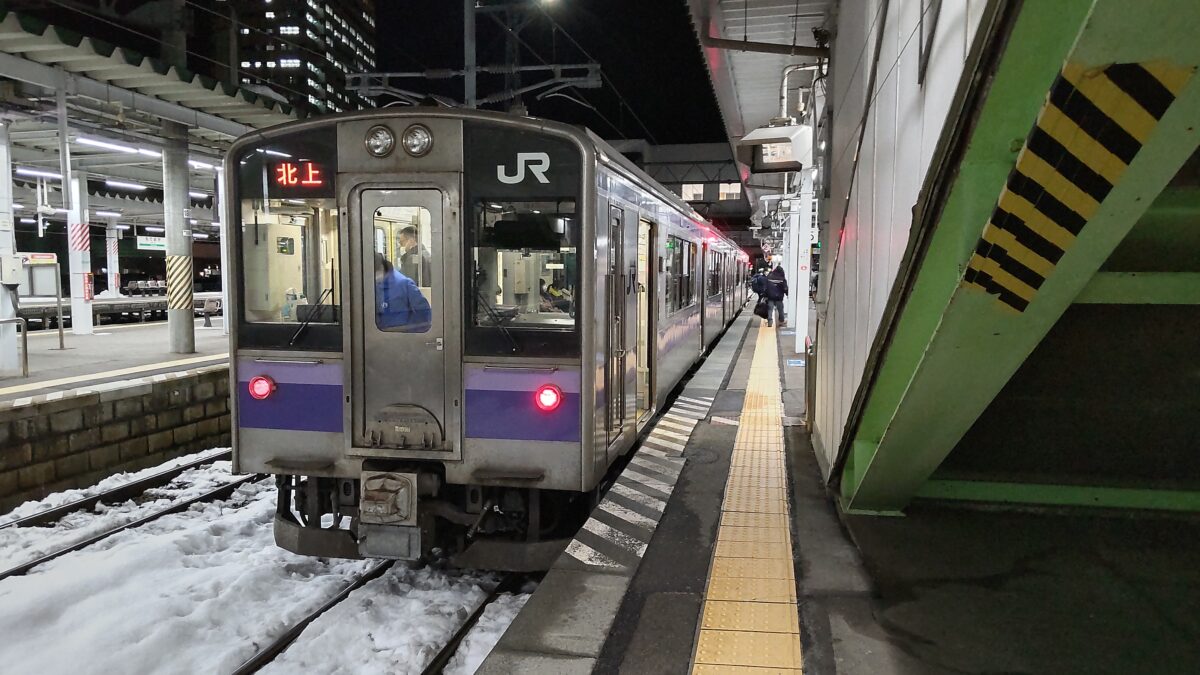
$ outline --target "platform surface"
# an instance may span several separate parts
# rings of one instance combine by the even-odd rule
[[[227,361],[229,339],[222,329],[222,317],[212,317],[213,328],[203,328],[203,319],[196,319],[196,352],[192,354],[170,354],[168,324],[164,322],[96,326],[94,335],[76,336],[65,330],[66,350],[59,350],[57,330],[31,331],[28,340],[30,353],[29,378],[11,377],[0,378],[0,402],[76,389],[84,386],[102,384],[218,364]]]

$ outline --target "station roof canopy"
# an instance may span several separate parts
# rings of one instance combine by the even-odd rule
[[[108,43],[10,11],[0,11],[0,76],[53,90],[65,86],[74,99],[85,98],[117,110],[139,111],[188,125],[193,136],[202,141],[227,141],[251,130],[294,120],[298,115],[290,107],[262,95],[218,81]]]
[[[727,133],[732,144],[756,128],[764,126],[781,112],[780,90],[784,69],[791,65],[816,63],[825,51],[816,45],[814,30],[826,25],[837,0],[688,0],[689,9]],[[749,177],[749,167],[740,167],[748,195],[753,195],[756,188],[769,187],[779,180],[766,176]],[[791,79],[790,88],[805,87],[811,85],[811,74],[802,74]],[[793,96],[791,114],[796,116]]]
[[[211,204],[216,168],[232,140],[250,131],[299,119],[299,112],[274,98],[183,69],[127,49],[12,11],[0,10],[0,117],[8,121],[15,178],[14,202],[33,205],[35,178],[28,178],[29,169],[57,175],[61,150],[56,95],[60,90],[65,94],[69,132],[67,140],[74,169],[89,173],[92,209],[120,212],[123,222],[161,223],[161,164],[162,122],[169,119],[187,127],[191,165],[192,217],[212,222]],[[105,179],[145,185],[142,191],[108,190]],[[60,189],[60,184],[51,178],[49,188]]]

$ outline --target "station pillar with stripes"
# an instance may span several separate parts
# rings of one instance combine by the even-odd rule
[[[0,257],[14,255],[16,251],[12,196],[11,147],[9,141],[8,122],[0,120]],[[15,375],[21,372],[18,358],[16,325],[0,325],[0,375]],[[16,317],[15,289],[0,285],[0,318],[8,319]]]
[[[89,335],[93,333],[93,324],[92,301],[93,294],[90,237],[90,216],[88,206],[88,175],[86,171],[73,171],[70,176],[69,186],[70,196],[70,207],[68,217],[68,246],[71,319],[72,333],[76,335]]]
[[[168,313],[168,328],[170,336],[170,349],[172,353],[195,353],[195,329],[193,299],[193,285],[192,234],[188,218],[189,199],[187,130],[184,125],[173,122],[163,122],[163,135],[167,140],[163,147],[164,223],[166,240],[166,262]]]

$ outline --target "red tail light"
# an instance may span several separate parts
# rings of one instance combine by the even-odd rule
[[[251,397],[257,400],[262,400],[267,398],[276,390],[276,384],[269,376],[255,376],[248,381],[248,390]]]
[[[536,391],[534,399],[537,407],[544,412],[553,412],[561,403],[563,394],[560,388],[552,384],[541,385]]]

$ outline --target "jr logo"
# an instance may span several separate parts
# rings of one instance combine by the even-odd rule
[[[538,152],[518,152],[516,160],[516,173],[512,175],[508,174],[504,165],[497,165],[497,179],[503,184],[519,184],[525,180],[526,166],[540,184],[549,184],[546,174],[550,166],[550,159],[548,153]]]

